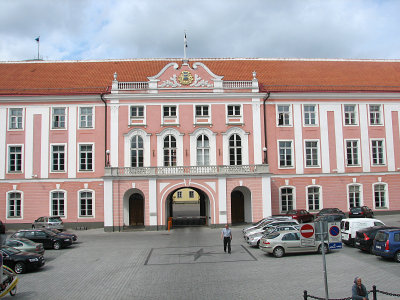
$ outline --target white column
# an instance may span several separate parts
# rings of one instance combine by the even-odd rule
[[[74,106],[73,107],[69,107],[68,130],[68,178],[74,178],[76,177],[77,169],[77,158],[79,154],[79,149],[77,149],[77,108],[78,107]]]
[[[226,178],[218,178],[218,189],[219,209],[219,224],[226,224],[227,222],[227,207],[226,202],[227,204],[226,184]]]
[[[6,108],[2,107],[0,109],[0,138],[0,157],[3,159],[0,159],[0,179],[4,179],[5,178],[6,168],[6,160],[9,158],[6,158],[6,141],[7,121],[7,112]]]
[[[362,165],[364,173],[365,172],[370,172],[370,159],[369,144],[368,123],[368,118],[367,105],[365,104],[359,104],[360,121],[361,143]]]
[[[330,158],[329,147],[328,125],[327,117],[328,107],[324,105],[320,105],[319,115],[320,117],[320,125],[321,147],[320,145],[321,152],[321,156],[322,172],[325,173],[330,173],[330,161],[329,156]]]
[[[50,124],[50,112],[48,108],[44,108],[42,112],[41,135],[41,154],[42,152],[41,159],[41,178],[48,178],[49,171],[49,167],[50,151],[49,146]]]
[[[110,125],[110,163],[112,167],[118,167],[118,154],[119,156],[118,149],[118,139],[119,133],[118,135],[119,121],[119,107],[117,104],[114,104],[110,105],[111,110]]]
[[[264,218],[272,215],[272,211],[271,194],[271,181],[270,177],[263,176],[262,179],[262,194],[263,212],[263,216]]]
[[[33,119],[34,109],[30,108],[27,108],[25,114],[25,135],[24,156],[25,154],[24,168],[25,178],[32,178],[33,172],[33,126]]]
[[[334,108],[335,108],[334,112],[335,126],[335,133],[336,153],[337,167],[338,173],[344,173],[345,169],[345,153],[343,135],[343,131],[342,114],[341,105],[335,105]]]
[[[157,190],[156,179],[149,179],[149,200],[148,198],[149,204],[149,214],[150,226],[157,226]]]
[[[392,111],[396,108],[390,105],[385,105],[384,108],[385,121],[386,139],[386,147],[387,159],[388,171],[395,171],[395,162],[394,145],[393,134],[392,115]],[[400,118],[400,113],[399,116]]]
[[[260,109],[260,99],[258,98],[253,98],[252,100],[252,104],[253,126],[253,136],[254,158],[254,163],[255,165],[262,164],[263,160],[263,155],[261,142],[262,138],[261,120]]]
[[[111,227],[114,225],[113,218],[113,183],[112,179],[105,179],[104,182],[104,227]]]
[[[295,147],[295,158],[296,174],[303,174],[304,172],[304,163],[303,148],[302,127],[301,108],[301,104],[293,104],[294,129]]]

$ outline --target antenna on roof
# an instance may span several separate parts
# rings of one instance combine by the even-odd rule
[[[184,31],[184,57],[183,61],[185,65],[186,64],[188,63],[187,55],[186,51],[188,46],[187,43],[186,31]]]

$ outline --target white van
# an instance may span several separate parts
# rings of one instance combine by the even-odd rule
[[[354,246],[355,236],[356,238],[356,232],[364,228],[375,226],[379,226],[386,225],[381,221],[376,219],[362,218],[349,218],[347,219],[342,219],[341,224],[341,232],[342,242],[345,244]]]

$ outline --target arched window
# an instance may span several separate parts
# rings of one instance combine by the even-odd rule
[[[132,136],[131,143],[130,151],[131,155],[131,167],[143,167],[144,157],[144,153],[143,138],[138,135]]]
[[[176,152],[177,151],[176,146],[176,140],[174,136],[172,135],[167,135],[164,139],[163,155],[164,157],[164,166],[175,166],[177,165],[177,161]]]
[[[229,139],[229,161],[230,165],[242,165],[242,148],[241,139],[239,135],[237,134],[233,134]]]
[[[200,135],[197,139],[197,143],[196,148],[197,146],[197,166],[207,166],[209,165],[209,161],[210,149],[209,140],[207,136],[205,135]]]

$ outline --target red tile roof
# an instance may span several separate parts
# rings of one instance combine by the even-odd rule
[[[197,61],[204,63],[211,71],[217,75],[224,76],[223,80],[251,80],[253,71],[257,71],[257,78],[263,91],[391,91],[400,92],[400,60],[313,60],[279,59],[192,59],[190,63]],[[43,61],[23,62],[6,62],[0,63],[0,95],[72,94],[98,94],[106,91],[111,84],[114,72],[118,72],[118,81],[148,81],[147,77],[156,75],[166,64],[174,61],[181,65],[180,60],[155,59],[143,60],[132,60],[78,61],[69,61],[47,62]]]

